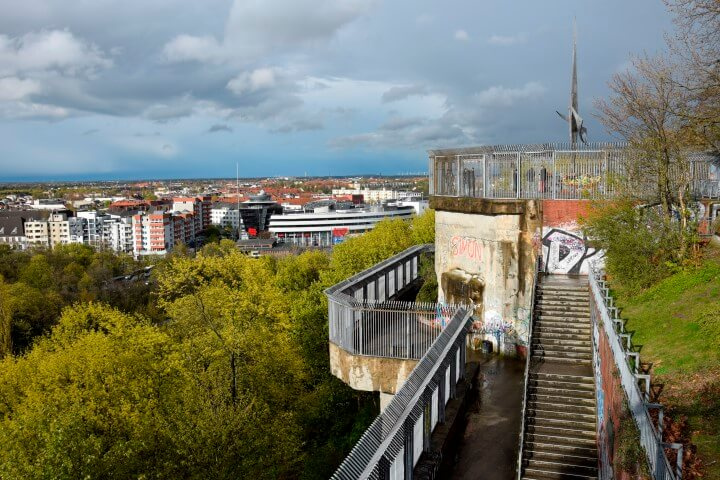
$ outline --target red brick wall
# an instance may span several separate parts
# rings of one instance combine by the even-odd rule
[[[590,200],[543,200],[542,208],[543,216],[543,226],[559,226],[569,224],[576,223],[580,215],[585,215],[589,212],[590,206]]]
[[[598,360],[595,366],[596,388],[601,386],[601,391],[597,391],[597,413],[600,423],[597,440],[601,466],[604,460],[608,461],[613,466],[616,449],[615,438],[620,427],[620,418],[625,398],[621,383],[620,376],[615,363],[611,347],[603,326],[600,314],[591,293],[591,306],[598,321]],[[628,480],[632,477],[625,472],[615,470],[614,478],[621,480]],[[607,454],[605,460],[603,454]]]

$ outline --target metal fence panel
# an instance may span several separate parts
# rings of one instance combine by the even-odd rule
[[[446,154],[431,151],[429,159],[431,166],[431,195],[505,199],[509,198],[544,199],[593,199],[610,198],[616,195],[620,187],[633,171],[633,188],[640,192],[651,190],[656,183],[657,173],[648,168],[647,162],[639,161],[625,144],[598,143],[573,147],[561,144],[491,146],[463,149],[461,153]],[[720,159],[711,154],[692,152],[684,162],[671,166],[670,179],[688,178],[692,195],[713,198],[720,197]],[[642,167],[644,175],[636,175]]]

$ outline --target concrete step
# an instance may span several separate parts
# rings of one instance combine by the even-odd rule
[[[521,478],[521,480],[554,480],[558,479],[577,480],[597,480],[598,476],[579,476],[571,474],[563,475],[558,477],[556,473],[551,472],[549,473],[541,470],[531,469],[527,469]]]
[[[594,409],[591,409],[585,413],[577,412],[572,412],[567,410],[568,405],[562,405],[555,407],[556,410],[545,410],[543,405],[533,407],[529,406],[526,411],[528,418],[543,419],[547,419],[566,420],[571,419],[574,421],[595,424],[596,420]]]
[[[573,447],[577,447],[589,449],[592,448],[596,448],[596,437],[567,435],[565,432],[558,430],[547,432],[549,431],[530,431],[529,428],[525,435],[525,440],[529,442],[536,442],[551,443],[557,445],[563,445]]]
[[[541,411],[540,415],[529,415],[527,421],[527,425],[544,426],[558,428],[566,428],[576,430],[583,430],[595,433],[596,425],[593,420],[589,421],[585,419],[576,418],[576,415],[568,415],[564,418],[555,418],[545,415]]]
[[[557,317],[561,319],[576,320],[583,320],[590,322],[590,312],[580,312],[561,308],[549,307],[535,308],[535,318]]]
[[[538,286],[542,292],[548,291],[565,292],[589,292],[591,287],[587,283],[578,285],[579,284],[569,284],[557,282],[541,282]]]
[[[571,415],[587,415],[595,417],[595,409],[594,405],[581,405],[559,404],[552,402],[546,402],[542,400],[536,401],[528,401],[527,406],[527,411],[542,411],[548,414],[558,414],[564,417]]]
[[[548,402],[541,398],[540,399],[530,400],[529,398],[527,405],[527,411],[529,416],[531,411],[536,412],[542,412],[547,415],[557,415],[561,418],[565,418],[569,415],[579,415],[584,417],[584,415],[595,417],[595,409],[594,405],[584,404],[570,404],[564,403],[560,404],[553,402]]]
[[[592,343],[589,338],[585,339],[573,339],[551,338],[546,337],[544,338],[534,338],[532,342],[533,344],[538,343],[545,345],[556,345],[561,347],[565,346],[570,347],[588,347],[592,348]]]
[[[575,454],[572,450],[568,452],[546,451],[526,450],[523,456],[523,460],[537,460],[549,462],[562,463],[569,465],[580,465],[586,467],[591,467],[596,468],[598,465],[597,455],[589,456]]]
[[[563,463],[555,461],[541,460],[530,460],[524,463],[525,474],[533,473],[537,476],[539,473],[539,478],[552,479],[584,479],[597,478],[597,466],[576,465]]]
[[[553,395],[565,397],[594,399],[595,395],[595,391],[569,388],[559,388],[541,385],[533,385],[529,387],[529,392],[544,395]]]
[[[546,404],[548,403],[555,404],[559,407],[559,405],[585,407],[595,408],[595,398],[580,398],[571,396],[557,395],[552,395],[544,393],[534,392],[528,392],[528,403],[533,402]]]
[[[595,386],[593,381],[590,377],[591,382],[581,381],[575,381],[570,379],[534,377],[530,376],[529,379],[529,385],[534,386],[540,386],[556,388],[566,388],[595,392]]]
[[[590,335],[590,327],[585,327],[572,325],[567,325],[562,327],[552,326],[546,326],[541,323],[536,328],[538,333],[549,333],[566,334],[570,333],[575,334],[583,334]]]
[[[530,372],[529,378],[535,380],[548,380],[566,382],[581,383],[595,386],[594,385],[595,383],[594,377],[590,375],[591,376],[574,375],[553,373],[539,372]]]
[[[546,285],[541,285],[537,292],[537,296],[540,297],[544,296],[549,297],[585,298],[586,300],[590,295],[590,290],[586,288],[577,288],[573,290],[558,290],[557,287],[554,287]]]
[[[563,349],[548,348],[547,346],[543,346],[543,353],[545,357],[566,358],[585,360],[592,360],[592,354],[590,350],[584,351],[573,351],[567,348]],[[538,357],[541,353],[539,349],[532,352],[534,357],[537,353]]]
[[[555,453],[559,455],[570,455],[597,459],[597,447],[583,447],[575,445],[569,445],[541,442],[543,441],[532,441],[530,442],[525,442],[524,446],[527,451],[540,454],[541,453]]]
[[[539,327],[534,329],[533,338],[541,339],[570,340],[579,340],[584,341],[588,340],[590,334],[585,332],[573,333],[561,333],[556,331],[544,332],[539,330]]]
[[[563,357],[556,357],[545,355],[533,355],[532,358],[536,360],[541,360],[546,363],[555,363],[572,365],[581,366],[592,366],[592,360],[584,359],[578,359]]]
[[[582,300],[574,300],[563,297],[545,296],[544,297],[536,299],[535,305],[539,307],[554,307],[562,309],[568,308],[569,309],[574,309],[588,311],[590,310],[588,299]]]
[[[592,343],[590,339],[583,340],[575,339],[571,340],[565,339],[560,339],[547,336],[543,338],[535,338],[532,340],[532,344],[542,344],[547,349],[568,349],[574,351],[583,351],[587,350],[592,351]]]

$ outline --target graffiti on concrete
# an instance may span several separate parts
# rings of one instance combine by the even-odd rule
[[[485,312],[484,321],[477,320],[473,322],[473,326],[472,328],[475,332],[480,334],[491,335],[499,339],[506,336],[513,336],[515,333],[514,324],[503,320],[501,315],[496,311],[493,310]]]
[[[603,252],[587,246],[585,238],[566,230],[560,228],[546,227],[546,231],[542,239],[543,251],[543,255],[545,262],[545,270],[550,273],[577,274],[587,274],[589,266],[587,261],[593,257],[599,258]]]
[[[471,237],[454,235],[456,236],[451,237],[449,243],[450,251],[450,255],[454,257],[464,257],[473,261],[480,262],[482,258],[482,244],[478,239]]]
[[[529,310],[525,308],[518,307],[516,311],[516,325],[515,329],[518,343],[520,345],[528,345],[530,315]]]

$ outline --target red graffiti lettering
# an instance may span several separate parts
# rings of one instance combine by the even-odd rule
[[[472,260],[481,261],[482,257],[482,245],[477,239],[470,237],[453,236],[450,240],[450,254],[453,256],[463,256]]]

